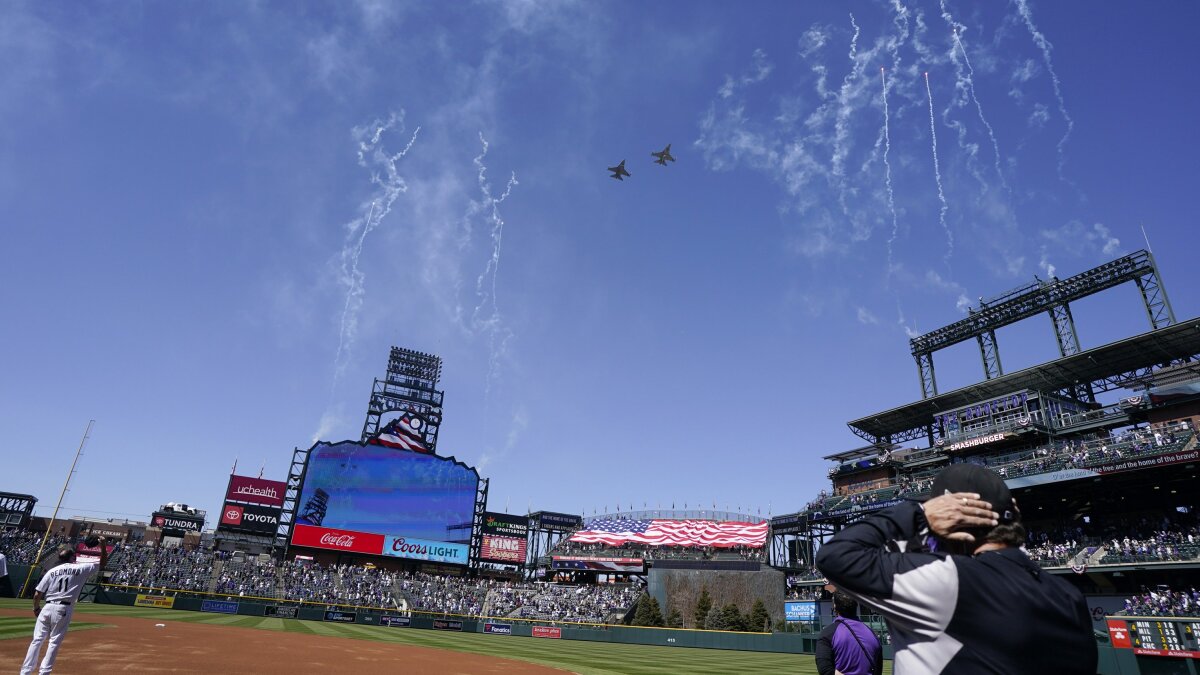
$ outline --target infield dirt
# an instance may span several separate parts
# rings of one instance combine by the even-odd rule
[[[70,673],[151,672],[200,673],[240,672],[293,674],[304,673],[410,673],[436,675],[479,674],[559,674],[568,672],[526,662],[437,649],[346,638],[114,616],[87,613],[80,620],[108,624],[112,627],[70,633],[64,638],[55,666],[56,672]],[[0,672],[18,672],[30,641],[26,639],[0,640]],[[29,614],[0,609],[0,616],[25,616]],[[159,629],[155,623],[167,624]]]

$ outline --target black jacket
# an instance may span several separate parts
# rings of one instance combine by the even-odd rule
[[[969,556],[906,550],[928,527],[919,503],[906,502],[852,524],[820,548],[816,564],[832,583],[883,615],[888,623],[895,652],[894,668],[898,675],[918,673],[1035,675],[1041,673],[1060,675],[1095,675],[1098,656],[1086,602],[1080,592],[1065,581],[1041,570],[1019,549],[1010,548]]]

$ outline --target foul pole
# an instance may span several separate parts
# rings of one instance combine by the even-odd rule
[[[30,568],[19,597],[25,597],[34,570],[40,561],[47,540],[51,532],[63,500],[79,458],[90,435],[90,431],[96,420],[89,420],[73,461],[59,498],[51,518],[34,559],[34,564]]]

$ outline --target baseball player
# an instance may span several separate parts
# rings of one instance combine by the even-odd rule
[[[74,607],[86,581],[95,573],[103,569],[107,562],[106,538],[102,536],[97,538],[101,556],[99,562],[75,563],[75,551],[66,547],[60,548],[57,553],[59,564],[44,575],[36,588],[34,599],[34,612],[37,619],[32,640],[21,669],[21,675],[32,675],[43,642],[49,635],[48,646],[39,671],[43,674],[52,672],[58,649],[68,629]]]

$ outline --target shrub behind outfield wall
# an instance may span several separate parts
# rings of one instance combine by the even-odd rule
[[[723,607],[729,603],[735,603],[743,615],[748,614],[756,599],[761,599],[768,610],[773,624],[784,619],[784,601],[785,573],[773,568],[765,567],[756,571],[671,569],[651,567],[648,577],[648,590],[659,602],[664,616],[673,609],[677,609],[684,618],[684,628],[694,628],[693,611],[700,596],[702,588],[706,587],[715,607]]]

